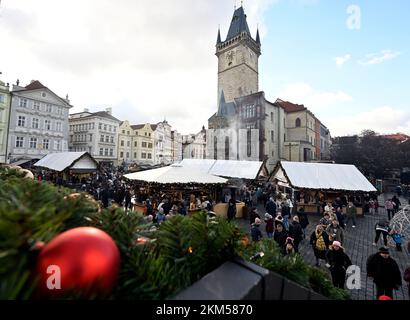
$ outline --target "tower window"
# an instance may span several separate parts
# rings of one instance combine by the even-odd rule
[[[301,122],[300,118],[297,118],[295,122],[295,126],[297,127],[301,127]]]
[[[227,137],[229,136],[225,137],[225,160],[229,160],[229,137]]]
[[[214,159],[217,160],[217,137],[214,137]]]
[[[251,129],[248,129],[247,134],[247,156],[250,157],[251,157]]]

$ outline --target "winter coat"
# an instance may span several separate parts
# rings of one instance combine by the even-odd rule
[[[346,210],[346,214],[349,218],[350,217],[356,216],[357,212],[357,208],[353,205],[351,207],[347,206]]]
[[[315,257],[322,259],[326,259],[326,257],[327,247],[328,249],[330,244],[329,237],[325,231],[322,232],[323,239],[325,244],[326,250],[318,250],[316,247],[317,238],[316,233],[317,232],[313,231],[310,238],[310,244],[312,245],[314,252]]]
[[[337,241],[341,242],[342,245],[344,241],[344,234],[342,229],[338,224],[335,228],[331,223],[326,229],[327,234],[331,237],[333,241]]]
[[[393,210],[394,206],[393,202],[389,200],[388,199],[385,203],[385,209],[388,210]]]
[[[267,213],[268,213],[274,217],[276,216],[276,212],[277,208],[276,203],[270,200],[269,200],[266,205],[266,209]]]
[[[253,224],[251,228],[251,236],[253,241],[258,241],[262,238],[262,234],[259,228],[259,225]]]
[[[397,209],[401,206],[401,202],[400,201],[397,197],[393,197],[393,198],[392,200],[395,205],[395,209]]]
[[[375,228],[376,231],[379,230],[383,232],[389,233],[390,229],[389,225],[387,221],[384,222],[380,222],[376,223]]]
[[[277,244],[278,244],[280,248],[283,248],[286,242],[286,238],[288,237],[288,234],[286,230],[284,228],[281,232],[275,231],[274,235],[274,239]]]
[[[326,257],[326,259],[330,266],[330,269],[334,271],[343,271],[345,272],[346,270],[352,263],[350,259],[341,247],[337,250],[331,249],[327,252]]]
[[[305,229],[309,224],[309,222],[307,214],[304,212],[299,211],[297,214],[297,215],[299,218],[300,226],[301,224],[302,229]]]
[[[270,219],[265,220],[266,226],[266,232],[269,233],[273,233],[274,231],[274,221],[271,217]]]
[[[383,288],[398,288],[402,284],[401,273],[399,268],[395,260],[390,257],[384,259],[379,252],[370,256],[367,261],[367,276],[372,277],[375,284]]]
[[[291,214],[289,206],[285,205],[286,206],[282,206],[281,216],[282,215],[284,217],[288,216],[289,219],[291,216]]]
[[[289,237],[293,238],[295,242],[295,243],[299,243],[302,241],[303,237],[303,231],[300,223],[296,221],[293,221],[289,226],[289,232],[288,230]]]
[[[231,203],[229,203],[227,214],[228,218],[231,219],[235,217],[236,215],[236,205]]]

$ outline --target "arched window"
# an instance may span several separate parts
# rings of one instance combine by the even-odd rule
[[[295,122],[295,126],[297,127],[301,127],[301,122],[300,118],[297,118]]]
[[[225,160],[229,160],[229,138],[227,135],[225,138]]]
[[[217,138],[215,135],[214,140],[214,159],[217,160]]]
[[[251,157],[251,129],[248,129],[247,134],[247,156],[250,157]]]

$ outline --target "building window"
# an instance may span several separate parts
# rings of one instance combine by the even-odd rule
[[[43,149],[48,150],[49,148],[49,139],[44,139],[43,142]]]
[[[112,136],[110,136],[110,143],[114,143],[114,137]]]
[[[44,125],[44,129],[47,130],[51,130],[51,121],[49,120],[45,120]]]
[[[34,101],[33,105],[33,109],[39,111],[40,109],[40,102],[36,101]]]
[[[61,132],[62,130],[62,126],[61,122],[56,122],[56,131]]]
[[[217,160],[217,137],[214,137],[214,159]]]
[[[110,156],[113,156],[113,149],[110,149]]]
[[[103,156],[103,148],[100,148],[99,153],[100,156]]]
[[[27,99],[21,98],[19,100],[19,106],[25,108],[27,107]]]
[[[104,131],[107,131],[107,124],[104,124]]]
[[[146,153],[141,153],[141,157],[142,159],[146,159]]]
[[[152,148],[153,146],[153,144],[152,143],[148,143],[148,148]]]
[[[151,137],[151,133],[149,133],[149,137]]]
[[[89,135],[89,141],[92,142],[92,136],[94,135],[90,134]]]
[[[1,94],[0,95],[0,103],[4,104],[5,102],[5,95]]]
[[[250,157],[251,155],[251,131],[252,130],[248,129],[247,134],[247,156]]]
[[[284,141],[286,141],[286,134],[284,134]]]
[[[24,144],[24,137],[16,137],[16,141],[15,146],[17,148],[23,148]]]
[[[102,123],[99,123],[99,130],[102,130]]]
[[[124,153],[122,152],[120,152],[120,158],[123,158]]]
[[[274,132],[272,129],[271,134],[271,141],[274,142]]]
[[[130,147],[130,141],[127,141],[127,147]]]
[[[227,135],[225,138],[225,160],[229,160],[229,138]]]
[[[273,116],[274,116],[273,112],[271,112],[271,122],[273,122]]]
[[[120,144],[123,148],[124,144],[124,142],[125,141],[121,140]]]
[[[142,147],[145,148],[147,147],[147,143],[146,142],[142,142]]]
[[[129,159],[129,152],[126,153],[126,158]]]
[[[137,158],[137,154],[138,153],[134,152],[134,158]]]
[[[58,139],[56,142],[55,140],[55,148],[58,152],[61,148],[61,143]]]
[[[25,116],[18,116],[18,124],[16,124],[20,127],[25,127]]]
[[[145,132],[145,136],[147,136],[147,132]]]
[[[125,134],[125,130],[122,130],[122,134]]]
[[[108,148],[105,148],[104,153],[105,156],[108,156],[109,152],[108,153]]]
[[[130,131],[127,131],[127,135],[130,135]]]
[[[137,147],[137,141],[134,142],[134,147]]]
[[[35,138],[31,137],[30,140],[29,148],[30,147],[32,149],[36,149],[37,147],[37,138]]]
[[[110,136],[106,135],[105,138],[105,142],[108,143],[109,143],[109,140]]]
[[[112,130],[112,126],[110,125],[108,126],[110,133]]]
[[[297,127],[301,127],[301,122],[300,118],[297,118],[295,122],[295,126]]]
[[[39,119],[35,118],[33,118],[32,121],[32,128],[34,129],[38,129],[39,127]]]
[[[113,132],[116,132],[116,128],[117,127],[113,126]]]
[[[100,142],[104,142],[104,135],[101,135],[100,138]]]
[[[46,104],[46,111],[47,113],[51,113],[52,111],[52,105],[50,104]]]
[[[148,153],[148,159],[152,159],[152,154],[150,153]]]

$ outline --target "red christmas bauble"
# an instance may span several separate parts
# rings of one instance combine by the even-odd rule
[[[117,279],[120,266],[120,253],[115,243],[109,235],[103,231],[99,229],[91,227],[79,227],[60,234],[47,243],[40,252],[37,260],[35,276],[38,276],[37,291],[40,296],[58,296],[71,295],[85,296],[106,295],[110,293]]]

